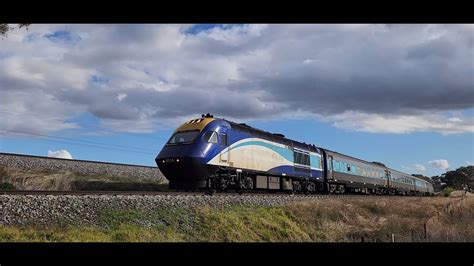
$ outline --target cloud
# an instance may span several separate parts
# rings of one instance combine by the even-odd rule
[[[399,134],[423,131],[432,131],[447,135],[466,132],[474,132],[474,119],[470,117],[467,117],[462,120],[458,118],[450,118],[445,115],[439,114],[398,115],[392,115],[372,114],[349,111],[338,115],[334,115],[321,118],[322,120],[333,121],[333,125],[339,128],[374,133],[395,133]]]
[[[117,96],[118,101],[122,101],[127,95],[128,94],[123,93],[119,93]]]
[[[474,129],[473,117],[465,112],[474,108],[474,69],[472,61],[474,50],[472,25],[256,25],[231,25],[198,27],[191,25],[47,25],[33,24],[28,31],[15,31],[2,41],[0,56],[0,88],[2,92],[1,104],[13,112],[26,111],[34,114],[57,117],[59,121],[33,122],[22,117],[20,122],[4,121],[8,129],[22,128],[29,131],[52,132],[74,127],[65,121],[87,112],[99,118],[101,124],[118,131],[150,132],[160,127],[172,125],[175,121],[209,112],[228,119],[247,120],[304,117],[327,122],[340,128],[365,132],[399,134],[428,131],[444,134],[473,133]]]
[[[56,151],[54,151],[48,150],[48,157],[60,158],[65,159],[73,159],[72,155],[66,150],[64,149]]]
[[[402,166],[403,169],[414,172],[418,173],[422,173],[426,171],[426,167],[422,165],[418,164],[413,164],[409,166]]]
[[[449,164],[447,160],[443,159],[440,159],[436,160],[432,160],[427,163],[434,167],[440,169],[445,170],[449,168]]]
[[[426,167],[422,165],[418,164],[414,164],[413,166],[417,172],[424,172],[426,171]]]

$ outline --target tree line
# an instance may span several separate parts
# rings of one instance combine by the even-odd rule
[[[17,27],[11,26],[8,24],[4,23],[0,23],[0,36],[5,37],[8,35],[8,32],[13,30],[17,28],[19,29],[25,27],[28,29],[28,28],[30,24],[24,24],[26,23],[21,24],[18,24]]]
[[[469,189],[467,190],[471,191],[474,187],[474,166],[464,166],[460,167],[455,170],[451,170],[446,172],[446,173],[429,178],[423,175],[413,174],[412,176],[420,177],[421,178],[431,180],[435,191],[440,191],[447,187],[451,187],[457,190]]]

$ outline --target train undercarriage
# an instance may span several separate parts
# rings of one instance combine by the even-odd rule
[[[325,183],[312,180],[305,178],[267,175],[269,173],[248,172],[232,168],[220,167],[212,176],[207,179],[206,184],[206,189],[209,195],[216,192],[235,191],[240,193],[254,191],[268,191],[293,193],[316,194],[355,194],[378,195],[387,195],[420,196],[424,193],[409,191],[400,191],[394,188],[380,187],[369,188],[365,187],[349,187],[345,184],[337,183]]]
[[[251,172],[247,172],[237,169],[221,167],[218,171],[207,180],[207,188],[209,193],[220,192],[230,190],[234,190],[238,192],[255,191],[284,191],[290,193],[304,193],[308,194],[319,193],[324,193],[325,189],[322,182],[316,182],[307,178],[300,178],[280,176],[273,176],[266,173]]]

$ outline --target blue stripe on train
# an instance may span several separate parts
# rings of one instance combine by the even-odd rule
[[[295,167],[293,166],[285,165],[287,166],[281,166],[273,168],[267,171],[267,172],[281,175],[283,173],[287,175],[304,177],[308,177],[310,179],[318,180],[322,181],[323,173],[324,172],[320,170],[316,170],[312,169],[310,173],[295,171]],[[319,178],[319,179],[316,178],[320,177]]]

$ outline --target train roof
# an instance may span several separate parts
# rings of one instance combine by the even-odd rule
[[[400,174],[406,175],[412,178],[422,180],[427,182],[432,183],[432,180],[428,179],[430,178],[420,176],[416,176],[402,172],[388,167],[386,168],[393,172],[402,173]]]
[[[432,183],[430,182],[432,181],[425,178],[414,176],[410,174],[405,173],[391,168],[381,163],[377,162],[370,162],[357,158],[343,154],[330,150],[319,147],[319,148],[329,152],[335,154],[357,161],[368,164],[370,164],[377,167],[385,168],[393,172],[396,172],[410,177],[416,179],[418,179]]]
[[[395,171],[402,174],[409,176],[413,178],[418,179],[432,183],[431,180],[411,175],[388,167],[382,163],[378,162],[371,162],[367,161],[347,155],[334,151],[324,148],[315,146],[314,144],[309,144],[286,138],[283,134],[273,133],[259,129],[255,128],[244,123],[238,123],[221,118],[215,118],[220,119],[229,123],[231,127],[244,131],[250,132],[261,136],[273,141],[285,142],[289,144],[293,144],[296,148],[306,148],[312,151],[320,152],[324,150],[329,152],[335,154],[357,161],[365,164],[369,164],[375,167],[386,168],[391,171]],[[205,116],[202,117],[214,117],[208,114]]]
[[[288,145],[292,145],[297,148],[305,149],[309,149],[311,151],[316,152],[320,152],[320,149],[313,144],[309,144],[304,142],[301,142],[287,138],[282,134],[277,133],[273,133],[252,127],[244,123],[239,123],[233,122],[225,119],[221,119],[223,120],[230,124],[232,128],[236,128],[242,131],[252,132],[251,133],[259,135],[267,139],[277,142],[282,142],[287,144]]]
[[[343,157],[345,157],[358,162],[366,164],[370,164],[376,167],[387,168],[384,164],[377,162],[372,162],[366,161],[362,159],[357,158],[344,154],[334,151],[324,148],[319,147],[319,149],[322,149],[328,152],[339,155]]]

